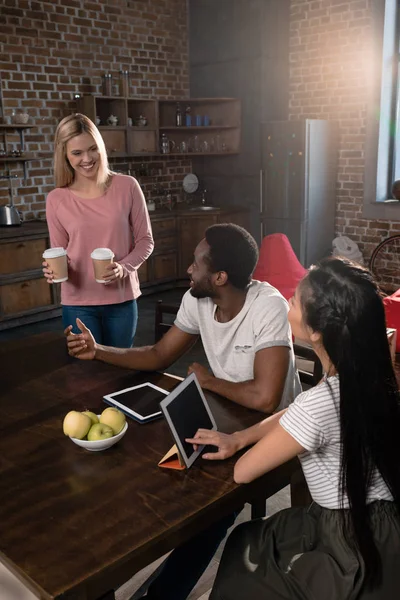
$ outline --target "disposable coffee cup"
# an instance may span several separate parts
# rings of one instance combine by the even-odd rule
[[[113,262],[114,258],[114,253],[108,248],[96,248],[91,254],[93,264],[95,280],[99,283],[106,283],[104,277],[106,274],[106,268]]]
[[[59,283],[64,282],[68,280],[68,272],[67,255],[67,251],[62,247],[53,247],[45,250],[42,256],[47,263],[50,269],[53,273],[53,283]]]

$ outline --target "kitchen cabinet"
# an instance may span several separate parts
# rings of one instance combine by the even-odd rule
[[[56,316],[61,314],[59,306],[60,301],[58,285],[49,285],[43,277],[41,265],[43,252],[50,244],[46,223],[28,222],[17,228],[3,228],[0,233],[0,330]]]
[[[194,251],[197,245],[204,236],[205,230],[210,226],[216,223],[234,223],[248,229],[249,211],[240,208],[236,209],[221,209],[204,213],[200,212],[193,214],[186,214],[181,216],[179,220],[179,278],[187,278],[187,270],[189,266],[193,261]]]
[[[147,261],[141,266],[138,272],[139,280],[142,287],[157,284],[170,282],[176,280],[178,275],[177,267],[178,261],[177,217],[170,215],[151,215],[151,219],[153,234],[155,245],[154,251]]]
[[[187,271],[190,264],[192,264],[194,255],[194,251],[197,245],[204,237],[204,233],[207,228],[218,221],[217,215],[201,214],[200,215],[190,216],[183,216],[180,220],[179,224],[180,228],[179,242],[180,244],[179,253],[180,257],[179,266],[179,278],[188,278]]]
[[[119,158],[139,156],[185,156],[229,155],[239,153],[241,138],[241,102],[235,98],[198,98],[167,100],[139,99],[119,96],[115,97],[85,95],[77,100],[77,109],[96,123],[104,140],[109,158]],[[183,113],[183,125],[176,127],[176,111],[178,103]],[[167,139],[169,152],[161,153],[160,148],[163,134]],[[185,126],[185,108],[190,108],[191,126]],[[110,115],[116,117],[115,125],[110,123]]]

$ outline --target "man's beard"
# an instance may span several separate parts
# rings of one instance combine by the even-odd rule
[[[194,284],[190,291],[191,295],[197,299],[207,298],[211,298],[215,297],[215,292],[210,282],[210,279],[207,279],[200,282]]]

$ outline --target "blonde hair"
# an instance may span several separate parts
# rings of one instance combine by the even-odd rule
[[[55,183],[56,187],[68,187],[74,181],[75,173],[67,158],[66,146],[68,141],[77,136],[83,133],[88,133],[93,139],[97,146],[99,157],[99,167],[97,175],[97,184],[103,186],[107,185],[112,173],[109,168],[106,150],[104,142],[97,128],[87,116],[77,113],[66,117],[59,123],[55,133],[54,150],[54,169]]]

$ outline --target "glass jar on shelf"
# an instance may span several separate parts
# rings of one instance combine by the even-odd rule
[[[119,95],[124,97],[128,97],[129,95],[129,74],[128,70],[121,70],[119,74]]]
[[[103,75],[102,86],[102,94],[105,96],[112,96],[112,75],[109,73],[107,73]]]

